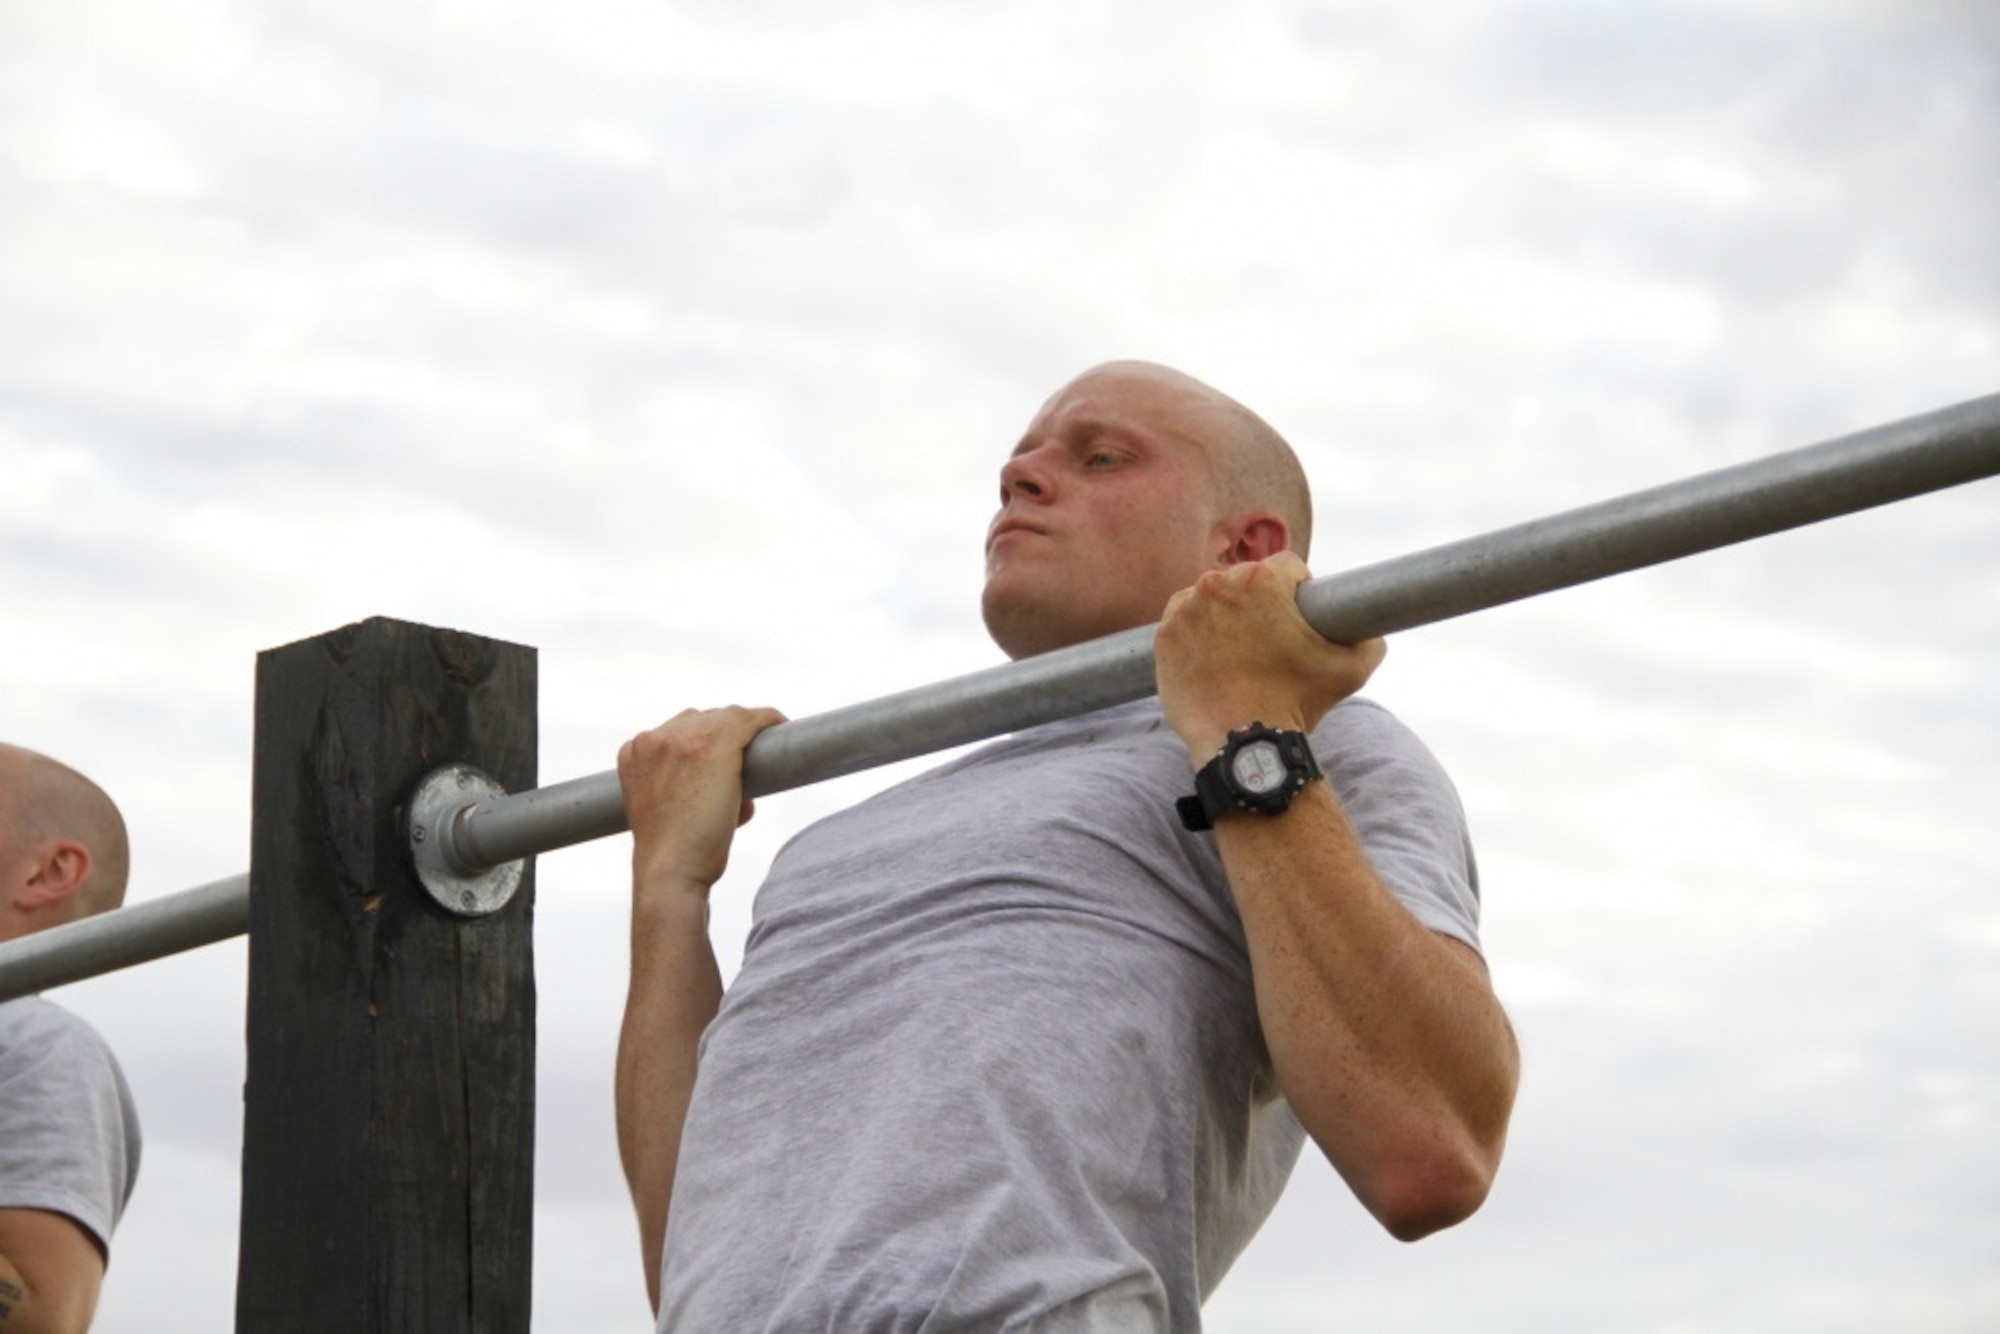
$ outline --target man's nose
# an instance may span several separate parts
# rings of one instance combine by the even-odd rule
[[[1028,450],[1012,456],[1001,470],[1001,500],[1003,504],[1018,495],[1039,499],[1046,499],[1052,492],[1052,477],[1040,450]]]

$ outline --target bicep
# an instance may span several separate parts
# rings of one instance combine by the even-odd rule
[[[93,1234],[73,1219],[61,1213],[31,1208],[0,1208],[0,1284],[11,1285],[17,1292],[0,1291],[0,1306],[13,1308],[10,1318],[0,1318],[0,1329],[86,1329],[94,1312],[105,1271],[105,1256]]]

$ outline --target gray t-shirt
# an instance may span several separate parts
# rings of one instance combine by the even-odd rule
[[[88,1023],[38,996],[0,1003],[0,1208],[32,1208],[65,1214],[89,1231],[108,1255],[111,1237],[133,1189],[140,1158],[140,1129],[133,1100],[112,1051]]]
[[[1200,1307],[1276,1202],[1305,1138],[1274,1081],[1255,1011],[1244,936],[1211,837],[1182,830],[1173,801],[1193,788],[1186,748],[1150,699],[1024,732],[892,789],[803,831],[782,850],[757,898],[743,965],[706,1035],[680,1155],[663,1262],[661,1330],[1197,1330]],[[1315,745],[1378,874],[1426,925],[1476,946],[1477,886],[1460,804],[1443,771],[1410,732],[1379,707],[1354,699],[1332,711]]]

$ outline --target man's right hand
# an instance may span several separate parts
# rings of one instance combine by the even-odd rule
[[[634,893],[693,891],[704,896],[724,872],[735,829],[750,818],[754,808],[742,795],[743,755],[756,734],[786,719],[776,709],[730,707],[706,711],[689,710],[626,743],[618,753],[617,769],[634,841]]]

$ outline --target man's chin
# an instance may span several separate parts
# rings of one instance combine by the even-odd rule
[[[982,604],[983,618],[990,637],[1010,659],[1019,660],[1074,646],[1115,632],[1120,626],[1105,626],[1084,622],[1051,609],[988,601]]]
[[[982,617],[990,637],[1008,658],[1017,660],[1045,652],[1058,645],[1051,642],[1051,628],[1044,617],[1020,599],[999,594],[990,582],[982,601]]]

